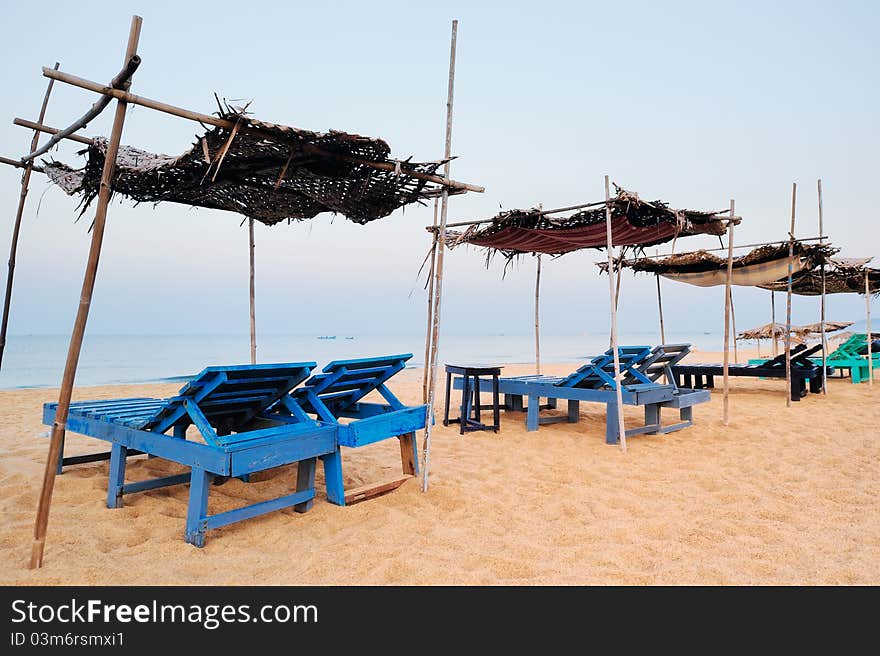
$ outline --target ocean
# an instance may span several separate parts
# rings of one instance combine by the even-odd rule
[[[245,335],[86,335],[76,377],[78,386],[185,380],[209,365],[241,364],[249,362],[249,337]],[[420,367],[424,361],[424,335],[398,336],[367,336],[340,334],[334,336],[272,335],[258,335],[257,359],[260,363],[314,361],[321,367],[331,360],[413,352],[409,366]],[[9,337],[0,374],[0,389],[59,386],[69,342],[68,335],[20,335]],[[439,362],[510,364],[534,361],[534,335],[441,335]],[[608,349],[608,334],[542,335],[542,362],[577,362]],[[697,335],[667,335],[667,343],[688,342],[703,350],[721,350],[721,335],[701,333]],[[620,334],[620,344],[655,344],[660,340],[655,333]]]

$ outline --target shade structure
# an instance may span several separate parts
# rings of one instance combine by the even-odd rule
[[[443,162],[414,163],[390,158],[391,149],[384,140],[336,131],[322,133],[256,120],[243,113],[221,113],[223,119],[234,122],[234,128],[214,127],[198,137],[189,150],[177,157],[151,153],[127,146],[120,147],[112,191],[138,202],[174,202],[194,206],[233,211],[268,225],[287,219],[307,219],[324,212],[339,213],[358,223],[366,223],[388,215],[400,207],[421,201],[437,191],[436,185],[402,172],[411,172],[432,175]],[[85,210],[98,193],[101,172],[107,149],[107,140],[98,136],[82,153],[86,155],[85,167],[77,169],[60,162],[49,162],[44,166],[47,176],[69,194],[82,195],[81,210]],[[363,163],[374,162],[390,165],[390,170],[378,170]]]
[[[731,284],[741,286],[760,286],[770,283],[782,285],[779,290],[785,290],[785,281],[780,279],[787,274],[789,262],[795,272],[810,270],[826,261],[837,249],[824,245],[811,245],[795,241],[792,258],[788,256],[788,244],[768,245],[757,248],[742,256],[732,259]],[[635,271],[658,274],[673,280],[703,287],[724,285],[726,280],[727,259],[718,257],[705,250],[659,258],[642,258],[625,260],[620,264]],[[608,266],[601,261],[598,265],[604,272]]]
[[[510,258],[525,253],[537,253],[558,255],[586,248],[604,248],[606,244],[605,205],[597,202],[598,207],[589,207],[564,218],[555,218],[538,208],[505,211],[481,225],[475,225],[463,232],[447,231],[447,243],[451,248],[464,243],[486,248]],[[672,209],[662,201],[642,201],[638,195],[615,186],[617,194],[610,200],[612,237],[614,246],[630,246],[645,247],[670,241],[678,237],[700,234],[723,235],[730,217],[714,212]]]

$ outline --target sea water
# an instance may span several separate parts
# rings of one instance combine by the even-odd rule
[[[96,385],[185,380],[209,365],[243,364],[250,361],[249,335],[86,335],[76,377],[76,385]],[[314,361],[321,367],[332,360],[406,353],[414,354],[408,366],[420,366],[424,363],[425,335],[361,335],[340,333],[336,335],[258,335],[257,359],[260,363]],[[54,335],[20,335],[9,337],[0,372],[0,389],[59,386],[61,380],[70,336]],[[485,334],[481,335],[442,335],[438,360],[444,362],[503,364],[534,362],[534,335]],[[581,361],[608,349],[609,335],[592,333],[577,335],[546,335],[541,338],[541,356],[544,363]],[[703,350],[721,350],[721,335],[701,333],[697,335],[667,335],[667,343],[690,343]],[[659,342],[657,334],[620,334],[619,343],[653,345]]]

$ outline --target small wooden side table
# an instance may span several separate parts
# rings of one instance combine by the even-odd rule
[[[470,431],[485,430],[492,430],[497,433],[500,425],[499,385],[498,380],[502,366],[470,365],[456,365],[446,363],[446,395],[443,424],[447,426],[451,423],[460,423],[460,434]],[[459,417],[450,419],[449,415],[453,375],[461,375],[463,379]],[[491,378],[492,404],[481,404],[481,380],[483,376]],[[481,423],[481,410],[493,410],[493,424],[489,425]],[[483,383],[488,384],[489,380]]]

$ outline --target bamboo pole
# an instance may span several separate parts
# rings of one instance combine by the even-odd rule
[[[66,128],[58,131],[52,135],[48,142],[38,149],[34,149],[21,160],[26,162],[46,153],[63,139],[74,133],[78,130],[84,128],[110,104],[112,97],[105,95],[99,98],[83,116]],[[125,89],[132,76],[139,66],[141,61],[139,56],[133,55],[125,64],[120,72],[110,81],[110,87],[114,89]],[[53,70],[57,71],[57,66]]]
[[[828,391],[827,378],[827,362],[828,344],[826,334],[826,279],[825,264],[823,260],[820,268],[821,282],[820,321],[822,352],[822,389],[823,395],[827,395]],[[823,212],[822,183],[821,179],[817,179],[819,235],[823,235]],[[824,241],[820,239],[820,245]]]
[[[105,226],[107,211],[111,193],[111,185],[127,107],[126,102],[120,100],[117,104],[113,125],[103,168],[96,212],[92,230],[92,238],[80,297],[80,301],[72,333],[53,425],[36,520],[30,563],[31,569],[41,567],[48,523],[51,500],[58,463],[63,451],[63,443],[74,382],[98,267]],[[142,22],[141,16],[132,16],[125,61],[131,60],[136,54]]]
[[[660,278],[659,274],[655,274],[657,293],[660,330],[661,344],[666,344],[663,310],[661,291]]]
[[[121,100],[134,105],[138,105],[197,122],[232,130],[237,122],[215,116],[189,110],[155,100],[132,94],[128,92],[59,71],[43,68],[43,75],[62,82]],[[355,157],[341,155],[329,152],[311,144],[299,144],[303,151],[309,154],[335,159],[361,165],[378,170],[384,170],[435,183],[447,188],[479,192],[485,191],[484,187],[461,182],[446,177],[409,170],[402,162],[400,166],[387,162],[377,162]],[[279,137],[276,132],[265,132],[275,140]],[[264,132],[259,129],[251,127],[256,132]]]
[[[29,168],[33,171],[44,173],[43,167],[37,166],[29,162],[28,164],[24,164],[19,160],[15,160],[8,158],[0,156],[0,164],[4,164],[12,166],[12,167],[24,169]]]
[[[775,302],[775,292],[771,290],[771,328],[772,350],[772,357],[778,357],[778,343],[776,335],[776,325]]]
[[[727,271],[725,286],[724,342],[723,361],[723,422],[724,426],[729,426],[729,357],[730,335],[730,317],[732,300],[731,287],[732,276],[734,224],[732,220],[728,224],[728,248]],[[730,205],[730,215],[733,216],[735,211],[735,201],[731,198]]]
[[[8,262],[8,269],[2,317],[2,325],[0,325],[0,368],[2,368],[2,362],[5,349],[15,270],[17,250],[23,213],[29,189],[29,184],[34,163],[30,161],[24,164],[24,169],[21,180],[21,188],[10,245],[10,252]],[[54,83],[51,79],[47,86],[40,110],[38,121],[43,122]],[[41,132],[35,130],[31,140],[30,151],[36,150]],[[56,62],[54,69],[59,69],[60,63]]]
[[[433,321],[434,281],[434,277],[436,261],[438,232],[434,232],[432,240],[432,247],[430,253],[430,264],[428,278],[427,301],[427,318],[425,351],[423,381],[423,403],[427,403],[428,399],[428,390],[430,375],[431,334]],[[439,200],[435,197],[434,202],[433,222],[436,227],[437,224],[438,204]]]
[[[13,121],[14,125],[53,135],[56,135],[62,132],[62,130],[44,125],[42,121],[35,122],[16,117]],[[63,139],[69,140],[88,145],[93,145],[95,140],[72,133],[63,135]],[[54,84],[54,79],[49,82]]]
[[[620,246],[619,251],[619,260],[620,264],[617,268],[614,303],[615,307],[615,312],[619,307],[619,300],[621,284],[621,279],[623,266],[622,265],[624,257],[624,248]]]
[[[256,351],[257,347],[256,340],[255,309],[255,251],[254,228],[254,219],[249,217],[248,222],[249,246],[249,309],[250,331],[250,354],[251,364],[256,364]]]
[[[729,291],[730,299],[731,324],[734,359],[734,363],[738,364],[738,345],[734,303],[732,295],[732,286]]]
[[[536,257],[536,271],[535,294],[535,319],[534,323],[535,337],[535,351],[536,373],[540,375],[541,371],[540,342],[540,286],[542,267],[542,259],[539,252]],[[538,208],[540,213],[543,211],[543,205],[539,203]]]
[[[437,362],[439,341],[446,228],[448,212],[448,190],[444,187],[441,197],[441,206],[435,275],[434,280],[434,311],[432,329],[430,380],[428,392],[427,414],[423,448],[422,491],[427,492],[428,488],[433,409],[436,401],[437,371]],[[449,174],[452,143],[452,128],[455,68],[458,20],[452,20],[450,55],[446,110],[446,125],[444,159],[444,175],[448,180]]]
[[[871,296],[869,272],[867,268],[865,270],[865,291],[866,313],[866,327],[867,353],[866,353],[868,368],[868,374],[869,386],[872,387],[874,382],[873,365],[872,341],[871,320]]]
[[[789,235],[789,257],[787,283],[786,310],[785,356],[786,366],[786,389],[787,393],[786,402],[787,407],[791,407],[791,393],[792,389],[791,370],[791,316],[792,294],[792,280],[793,268],[792,264],[794,241],[796,206],[796,181],[792,187],[791,219]]]
[[[539,300],[540,294],[541,266],[541,256],[539,253],[536,259],[537,263],[536,268],[535,299],[535,321],[534,325],[535,333],[535,349],[536,373],[540,375],[541,371],[540,342]]]
[[[622,381],[617,335],[617,317],[615,279],[613,273],[614,260],[612,251],[613,247],[613,240],[611,223],[610,187],[609,176],[605,174],[604,178],[606,205],[606,244],[609,272],[609,286],[611,313],[611,347],[613,355],[616,398],[616,409],[618,421],[618,432],[620,448],[624,454],[627,449],[625,427],[624,423],[621,385]]]

